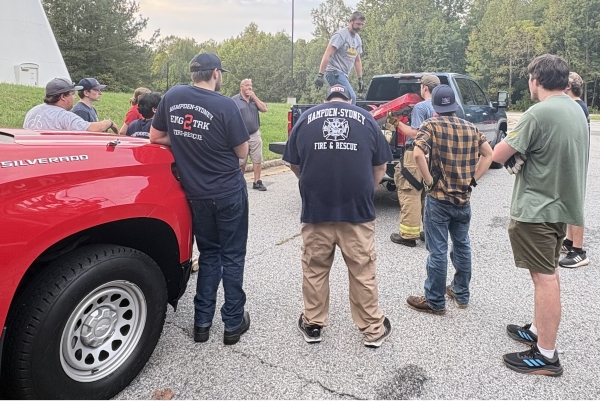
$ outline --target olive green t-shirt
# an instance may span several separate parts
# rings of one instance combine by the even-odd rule
[[[523,114],[515,128],[507,136],[505,140],[510,146],[527,157],[522,169],[516,175],[511,204],[511,218],[518,221],[536,223],[564,223],[580,226],[584,226],[584,203],[589,153],[589,135],[586,117],[581,107],[567,95],[554,95],[532,106]]]

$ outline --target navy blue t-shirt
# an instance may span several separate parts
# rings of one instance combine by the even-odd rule
[[[233,149],[249,140],[249,135],[237,106],[232,99],[216,92],[189,85],[178,85],[168,90],[159,103],[152,125],[156,130],[168,132],[174,157],[180,174],[182,185],[188,199],[218,199],[230,195],[243,188],[246,184],[239,165],[239,160]]]
[[[149,138],[149,134],[150,128],[152,124],[152,119],[139,119],[134,121],[128,126],[126,131],[126,135],[130,136],[135,137]]]
[[[360,107],[343,102],[333,101],[316,106],[303,113],[293,128],[285,150],[284,160],[301,168],[299,184],[302,201],[302,210],[301,221],[305,223],[338,222],[361,223],[375,220],[373,166],[381,165],[393,159],[390,147],[373,117]]]

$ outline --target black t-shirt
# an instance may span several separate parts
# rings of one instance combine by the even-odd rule
[[[140,119],[132,122],[127,128],[126,135],[130,136],[135,137],[149,138],[149,134],[150,128],[152,124],[152,119]]]
[[[359,107],[343,102],[333,101],[316,106],[304,112],[293,128],[285,150],[284,160],[301,168],[299,186],[302,199],[302,210],[301,221],[305,223],[338,222],[361,223],[375,220],[373,166],[381,165],[392,160],[391,150],[376,122],[371,115]]]
[[[233,100],[216,92],[188,85],[179,85],[170,89],[162,98],[157,109],[152,125],[156,130],[168,132],[174,156],[180,175],[182,185],[189,199],[219,199],[235,193],[246,185],[239,164],[239,160],[233,149],[249,140],[249,134],[244,124],[238,108]]]
[[[583,100],[579,99],[575,100],[580,106],[583,110],[585,114],[587,119],[588,125],[590,124],[589,111],[586,104]]]

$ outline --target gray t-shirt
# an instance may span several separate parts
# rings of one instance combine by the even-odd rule
[[[329,44],[336,48],[336,52],[332,55],[326,68],[326,71],[340,71],[348,76],[354,64],[356,57],[362,53],[362,40],[358,34],[351,34],[348,28],[343,28],[334,34],[330,39]]]
[[[411,128],[418,130],[422,124],[422,123],[435,115],[435,110],[434,110],[430,99],[422,101],[416,104],[412,111],[411,116]],[[410,145],[414,144],[414,138],[407,138],[406,145]]]
[[[512,219],[522,222],[533,223],[565,223],[584,227],[584,203],[589,155],[588,128],[585,114],[580,106],[567,95],[554,95],[528,109],[522,116],[513,130],[507,134],[505,142],[520,153],[525,154],[527,158],[520,172],[516,174],[510,213]]]
[[[249,133],[252,134],[256,133],[260,127],[260,120],[258,107],[252,98],[248,103],[241,95],[242,94],[237,94],[232,97],[239,109],[243,120]]]
[[[79,101],[73,108],[71,111],[79,116],[86,121],[91,122],[99,122],[98,117],[96,109],[93,106],[91,107],[81,101]]]
[[[74,131],[86,131],[91,124],[77,115],[58,106],[46,104],[45,103],[34,107],[26,114],[23,126],[23,128],[41,130]]]

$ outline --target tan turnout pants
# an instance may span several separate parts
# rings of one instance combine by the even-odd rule
[[[404,239],[419,239],[422,216],[422,197],[423,191],[416,190],[405,177],[401,173],[402,166],[399,162],[395,167],[394,179],[397,189],[398,197],[400,205],[400,217],[399,234]],[[423,178],[418,169],[415,162],[412,149],[404,152],[403,165],[415,178],[418,182],[422,182]]]
[[[359,224],[326,222],[317,224],[302,224],[303,245],[302,250],[303,284],[302,286],[304,302],[303,320],[306,325],[326,326],[329,309],[329,276],[334,257],[336,244],[340,249],[349,272],[349,292],[350,306],[353,320],[368,341],[376,339],[383,335],[385,330],[383,325],[384,315],[378,305],[378,286],[376,278],[376,255],[374,241],[374,222],[363,223]]]

